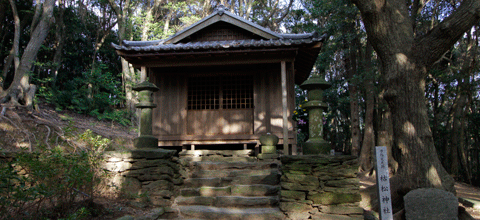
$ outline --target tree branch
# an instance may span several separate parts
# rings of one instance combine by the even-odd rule
[[[415,46],[418,58],[421,60],[428,66],[434,63],[463,36],[463,34],[480,21],[480,1],[476,0],[464,0],[458,8],[450,16],[446,18],[425,35],[418,38],[415,42]]]

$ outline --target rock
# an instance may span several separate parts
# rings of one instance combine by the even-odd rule
[[[344,215],[328,214],[323,213],[319,213],[315,215],[313,215],[311,219],[316,220],[350,220],[359,219],[357,218],[353,218],[349,216]]]
[[[352,206],[337,205],[333,205],[331,206],[322,206],[320,211],[323,213],[332,214],[348,215],[363,214],[364,211],[363,208]]]
[[[163,207],[159,207],[161,208],[156,208],[151,210],[147,215],[136,218],[135,220],[154,220],[158,219],[161,215],[165,213],[165,211]]]
[[[128,162],[120,161],[118,162],[112,162],[104,163],[102,167],[107,170],[109,171],[118,172],[123,172],[131,168],[132,166],[132,164]]]
[[[123,179],[123,183],[121,183],[120,188],[123,193],[131,195],[138,195],[141,190],[142,185],[141,184],[139,180],[134,178],[124,177]]]
[[[359,180],[356,178],[348,178],[350,179],[335,180],[331,180],[326,182],[325,184],[326,186],[337,187],[354,186],[359,186]]]
[[[172,150],[158,149],[133,149],[135,150],[115,151],[105,151],[104,153],[105,157],[120,158],[124,159],[127,158],[132,158],[137,159],[141,158],[152,159],[163,159],[172,158],[176,151]]]
[[[447,191],[442,190],[433,188],[422,188],[413,190],[408,193],[404,196],[405,212],[406,220],[428,220],[432,219],[441,220],[453,220],[458,219],[458,199],[451,193]]]
[[[306,212],[295,212],[291,213],[288,213],[288,215],[289,219],[294,220],[304,220],[309,218],[310,217],[310,213]]]
[[[149,195],[152,196],[156,196],[168,199],[172,197],[173,196],[173,192],[168,190],[159,190],[157,191],[149,192]]]
[[[321,189],[321,187],[317,185],[303,185],[297,182],[296,183],[282,182],[281,183],[281,187],[284,189],[291,190],[308,191],[313,191]]]
[[[313,209],[310,204],[295,202],[281,202],[279,206],[282,211],[287,212],[308,212],[312,210]]]
[[[281,190],[280,193],[280,197],[282,198],[298,200],[305,200],[306,196],[306,193],[304,192],[299,191],[285,190]]]
[[[252,185],[237,185],[231,186],[231,194],[235,196],[259,196],[276,195],[280,188],[279,186],[269,185],[256,184]]]
[[[164,180],[157,180],[159,181],[154,181],[146,185],[144,185],[142,191],[145,192],[154,192],[164,190],[171,190],[173,189],[173,185],[171,182]]]
[[[319,186],[320,184],[318,178],[311,175],[302,175],[296,174],[286,173],[282,176],[281,180],[287,182],[295,182],[300,183],[303,185]]]
[[[361,195],[359,194],[345,193],[324,192],[322,193],[308,194],[307,199],[314,201],[314,203],[318,204],[327,205],[332,205],[346,203],[352,203],[361,201]]]
[[[133,216],[128,215],[115,219],[118,220],[135,220],[135,218]]]
[[[155,206],[163,206],[163,207],[167,206],[171,206],[173,202],[172,201],[168,199],[164,199],[163,197],[159,196],[151,196],[150,198],[149,196],[150,203]]]
[[[213,187],[203,186],[198,189],[200,196],[227,196],[231,194],[231,188],[230,186],[222,187]]]

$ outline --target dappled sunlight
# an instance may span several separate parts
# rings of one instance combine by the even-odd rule
[[[406,121],[403,127],[403,131],[410,136],[414,136],[416,135],[416,131],[414,125],[410,122]]]
[[[432,165],[431,166],[428,171],[426,175],[426,177],[432,185],[436,188],[444,189],[443,184],[442,186],[442,181],[440,177],[436,168]]]
[[[260,112],[262,113],[259,113],[257,117],[258,117],[259,120],[264,120],[265,118],[265,114],[267,113],[264,112]]]
[[[227,134],[253,134],[253,111],[250,109],[243,110],[237,109],[235,110],[196,110],[188,111],[187,118],[187,134],[204,135]]]
[[[13,131],[15,128],[11,125],[7,123],[2,122],[1,124],[0,122],[0,129],[3,131]]]
[[[406,65],[408,62],[408,58],[405,54],[401,53],[397,53],[395,56],[396,56],[397,63],[401,65]]]

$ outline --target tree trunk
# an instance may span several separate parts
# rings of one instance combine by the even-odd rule
[[[455,103],[452,107],[453,111],[452,118],[453,124],[451,132],[450,157],[451,155],[451,171],[454,176],[458,177],[462,174],[459,167],[463,167],[464,181],[470,181],[470,170],[467,161],[465,152],[466,144],[465,145],[466,133],[467,109],[469,104],[471,87],[470,78],[473,77],[473,73],[475,68],[476,56],[478,45],[478,41],[473,39],[470,33],[467,33],[467,52],[466,50],[462,67],[460,72],[458,81],[459,83],[456,95]]]
[[[363,140],[359,160],[359,172],[368,171],[373,170],[372,159],[373,151],[375,144],[374,124],[373,122],[375,103],[375,92],[374,83],[375,73],[373,72],[371,60],[372,52],[373,49],[368,42],[367,45],[364,56],[363,60],[365,73],[365,80],[364,84],[365,88],[365,100],[366,104],[365,115],[365,124]]]
[[[344,60],[345,64],[346,74],[348,81],[348,85],[350,101],[350,121],[351,139],[351,143],[350,154],[358,157],[360,150],[361,135],[360,128],[360,114],[358,96],[359,98],[359,92],[357,87],[358,81],[354,78],[357,73],[357,68],[358,60],[357,53],[360,49],[360,45],[357,43],[357,39],[348,42],[345,39],[344,44],[345,48],[349,48]],[[349,23],[347,33],[355,33],[355,27],[354,23]]]
[[[55,0],[46,0],[43,4],[43,11],[38,23],[32,33],[29,41],[24,51],[18,67],[15,72],[15,75],[12,83],[8,89],[0,94],[1,102],[11,101],[16,103],[23,98],[25,105],[31,108],[32,106],[33,97],[36,87],[29,84],[29,71],[31,71],[33,64],[36,59],[36,56],[40,48],[48,34],[51,20],[53,13]]]
[[[378,96],[377,101],[378,105],[377,106],[377,112],[376,129],[377,133],[376,146],[387,146],[388,164],[391,173],[395,174],[398,169],[398,162],[394,159],[393,155],[392,148],[394,144],[393,138],[393,134],[392,115],[390,109],[385,101],[383,97],[383,91]]]
[[[16,71],[18,67],[20,62],[19,55],[19,48],[20,38],[21,24],[17,9],[14,1],[13,0],[9,0],[11,6],[12,12],[14,19],[14,38],[12,48],[7,58],[7,60],[3,69],[3,77],[6,78],[9,70],[13,61],[14,64],[14,72]],[[3,85],[0,85],[0,91],[4,90],[2,89]]]
[[[58,76],[58,72],[61,66],[61,63],[63,55],[63,49],[65,42],[64,38],[65,34],[64,14],[65,8],[63,1],[64,0],[58,0],[58,5],[59,3],[58,10],[58,16],[56,20],[57,25],[56,26],[56,31],[55,35],[56,39],[56,45],[54,57],[53,59],[54,65],[53,74],[54,72],[54,79],[53,83],[54,85],[56,81]]]
[[[381,71],[385,80],[387,89],[384,97],[392,112],[395,146],[399,151],[398,159],[399,165],[398,173],[391,180],[392,192],[397,200],[401,200],[402,194],[416,188],[425,187],[433,187],[455,192],[453,179],[446,171],[440,162],[435,149],[432,135],[428,121],[427,109],[425,99],[425,79],[427,72],[438,59],[456,43],[464,33],[480,20],[480,2],[476,0],[464,0],[454,12],[431,30],[422,36],[416,36],[413,30],[415,21],[411,20],[411,15],[417,13],[411,11],[404,1],[398,0],[387,1],[365,0],[353,0],[360,10],[368,37],[371,42],[381,61]]]
[[[121,58],[122,72],[122,83],[124,87],[126,102],[126,107],[130,112],[135,112],[135,102],[133,94],[132,86],[134,78],[133,74],[130,70],[128,62],[123,58]],[[128,11],[132,6],[130,0],[126,0],[123,6],[123,10],[119,5],[118,6],[115,0],[109,0],[109,4],[114,10],[117,17],[118,31],[118,37],[121,45],[123,40],[126,40],[127,22]]]

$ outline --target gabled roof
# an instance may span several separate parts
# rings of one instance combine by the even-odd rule
[[[295,83],[300,84],[307,79],[316,60],[322,45],[326,38],[325,36],[320,36],[316,33],[296,34],[282,34],[273,32],[256,24],[231,13],[222,5],[216,8],[214,13],[175,34],[167,39],[150,41],[122,41],[121,45],[112,44],[118,54],[135,66],[140,66],[144,65],[149,66],[170,65],[179,65],[181,60],[194,59],[197,61],[201,60],[204,64],[213,64],[217,60],[214,56],[210,60],[202,60],[206,55],[232,54],[232,57],[235,53],[239,59],[254,59],[252,55],[261,53],[260,58],[267,57],[267,54],[273,55],[284,54],[288,53],[291,58],[295,63],[294,65],[296,70],[295,79]],[[190,41],[190,37],[220,23],[225,23],[239,28],[253,34],[256,39],[226,40],[194,41]]]
[[[165,40],[164,44],[173,44],[177,43],[183,39],[215,23],[222,21],[236,26],[253,33],[266,39],[281,39],[282,37],[280,34],[273,32],[268,29],[247,20],[241,17],[229,12],[227,7],[220,5],[215,8],[213,13],[190,26],[176,33],[176,34]]]

